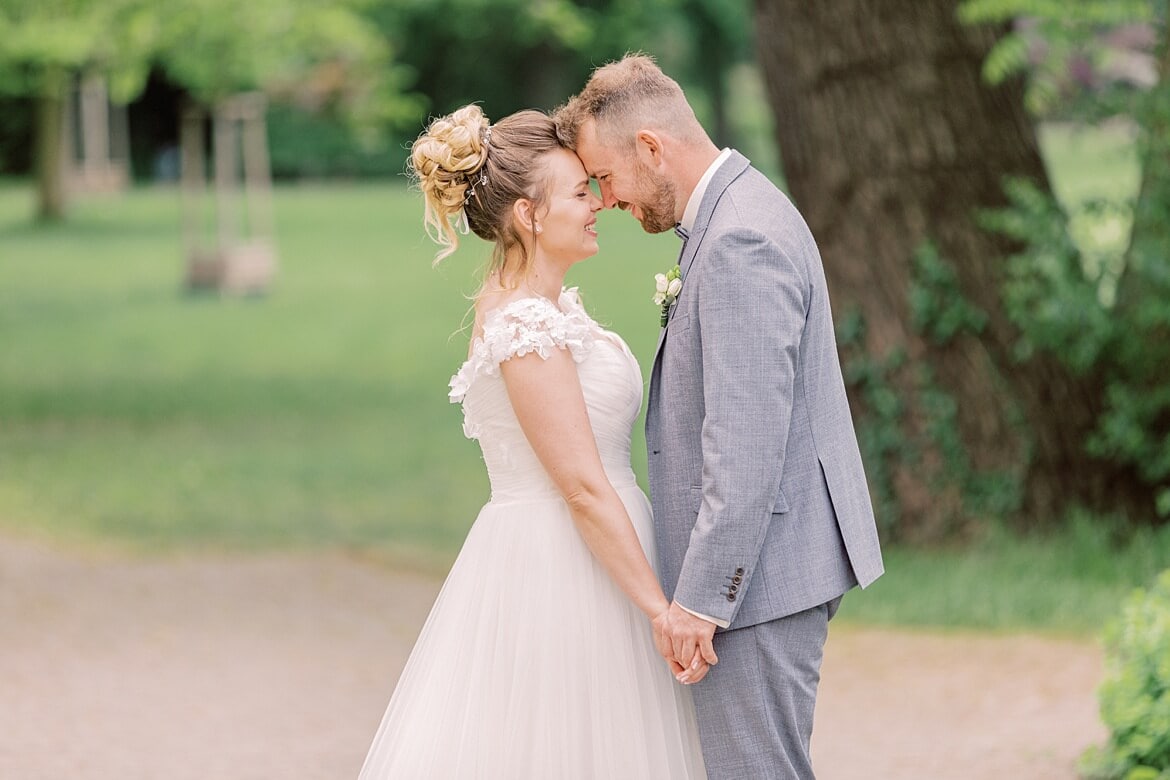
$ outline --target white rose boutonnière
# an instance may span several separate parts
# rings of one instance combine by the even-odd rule
[[[661,273],[655,275],[655,293],[653,297],[653,302],[660,307],[660,327],[666,327],[670,307],[677,298],[682,286],[680,266],[676,265],[665,274]]]

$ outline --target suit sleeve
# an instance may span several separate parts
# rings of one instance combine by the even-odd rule
[[[743,230],[709,237],[700,287],[696,290],[701,344],[704,410],[701,438],[703,496],[674,597],[686,609],[731,623],[750,584],[769,525],[779,489],[789,431],[796,367],[807,307],[806,289],[798,265],[782,246],[755,231]]]

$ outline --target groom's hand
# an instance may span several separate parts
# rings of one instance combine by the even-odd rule
[[[716,628],[716,624],[693,615],[673,601],[666,615],[664,640],[669,639],[673,659],[672,670],[677,665],[682,672],[674,671],[677,679],[688,684],[697,682],[705,677],[710,665],[718,664],[718,658],[714,650],[712,641]],[[660,653],[664,651],[663,642],[659,644]]]
[[[675,659],[673,645],[669,625],[669,608],[661,613],[651,621],[654,639],[657,650],[662,656],[676,679],[684,670],[684,666]]]

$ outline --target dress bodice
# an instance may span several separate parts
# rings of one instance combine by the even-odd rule
[[[563,290],[557,305],[543,297],[521,298],[489,312],[484,318],[482,335],[475,339],[468,359],[451,379],[449,398],[463,406],[465,435],[479,441],[490,480],[493,502],[560,495],[527,441],[513,410],[499,368],[503,361],[535,352],[547,360],[554,349],[567,349],[576,363],[588,415],[606,473],[615,486],[635,483],[630,464],[631,431],[642,401],[642,378],[637,362],[623,340],[588,317],[574,289]]]

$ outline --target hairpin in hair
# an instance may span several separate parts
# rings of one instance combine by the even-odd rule
[[[492,134],[492,130],[491,126],[485,126],[481,132],[481,137],[482,143],[486,146],[490,143]]]
[[[488,182],[488,178],[486,172],[481,168],[478,177],[471,179],[468,187],[465,192],[464,203],[465,207],[470,202],[473,197],[476,197],[476,186],[485,186]]]

